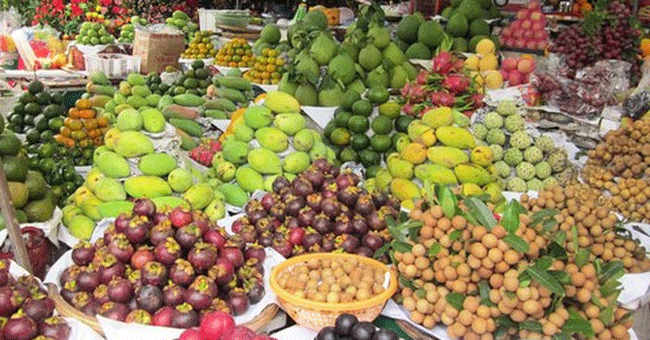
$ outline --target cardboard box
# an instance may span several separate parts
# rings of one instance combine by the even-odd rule
[[[143,73],[156,72],[161,72],[168,66],[173,66],[178,67],[178,60],[185,48],[184,34],[153,33],[140,30],[136,30],[133,46],[133,56],[141,56],[141,67],[140,71]]]

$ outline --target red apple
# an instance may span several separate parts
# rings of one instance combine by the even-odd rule
[[[514,71],[509,72],[509,75],[508,80],[509,86],[516,86],[522,84],[522,76],[520,72],[516,70],[512,70]]]

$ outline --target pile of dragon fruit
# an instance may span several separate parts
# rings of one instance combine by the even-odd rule
[[[442,51],[432,58],[432,71],[423,70],[419,73],[415,81],[407,83],[401,90],[401,94],[406,102],[402,109],[407,115],[420,116],[430,108],[442,106],[451,107],[470,116],[477,109],[483,106],[483,95],[478,92],[478,87],[471,76],[463,70],[464,60],[447,51]]]
[[[196,148],[192,149],[189,153],[190,158],[195,161],[204,166],[209,167],[212,165],[212,159],[214,155],[218,152],[222,150],[221,144],[218,140],[209,138],[211,139],[204,139]]]

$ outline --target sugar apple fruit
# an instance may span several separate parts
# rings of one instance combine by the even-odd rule
[[[503,100],[498,103],[496,110],[497,113],[503,116],[509,116],[514,114],[517,112],[517,108],[516,103],[512,100]]]
[[[522,152],[518,149],[514,148],[510,148],[505,151],[504,156],[503,158],[506,163],[513,167],[518,165],[519,164],[523,161],[523,156]]]
[[[521,150],[525,150],[526,149],[531,145],[532,141],[530,136],[524,131],[517,131],[512,134],[510,138],[510,145]]]
[[[485,117],[483,123],[484,123],[486,128],[491,129],[500,128],[503,126],[504,120],[498,113],[494,112],[489,112]]]
[[[559,185],[559,184],[556,178],[551,176],[543,180],[543,182],[544,188],[548,188],[553,187]]]
[[[494,163],[493,164],[493,165],[496,171],[500,177],[505,178],[509,177],[511,173],[511,167],[506,162],[502,161],[498,161]]]
[[[568,160],[568,157],[565,150],[557,150],[550,154],[549,158],[548,156],[548,161],[552,168],[553,172],[560,172],[564,170],[566,168]]]
[[[536,178],[534,178],[526,182],[527,186],[527,189],[530,190],[536,191],[540,191],[544,186],[542,181]]]
[[[549,136],[545,136],[543,135],[536,139],[535,144],[536,146],[544,152],[551,152],[555,149],[555,145],[553,139]]]
[[[505,128],[511,133],[525,129],[524,128],[524,121],[523,119],[520,115],[517,114],[509,116],[505,119]]]
[[[479,140],[485,140],[486,137],[488,133],[488,130],[483,123],[477,123],[473,125],[472,124],[472,129],[474,137]]]
[[[488,131],[487,135],[486,140],[488,144],[494,144],[503,145],[505,144],[505,140],[506,138],[504,132],[500,129],[492,129]]]
[[[543,180],[547,178],[552,174],[552,170],[551,166],[548,162],[544,161],[543,161],[536,164],[535,167],[536,176],[541,179]]]
[[[535,177],[536,173],[534,165],[528,162],[523,162],[516,166],[516,172],[517,176],[525,180],[530,180]]]
[[[533,163],[531,164],[536,164],[542,160],[543,156],[543,152],[539,148],[535,146],[531,146],[524,151],[524,159],[528,162]]]
[[[519,192],[526,192],[527,190],[527,186],[526,182],[522,179],[517,177],[513,177],[508,181],[507,186],[508,191]]]
[[[497,161],[502,159],[503,157],[503,148],[501,145],[495,144],[490,145],[490,147],[492,150],[493,157],[493,161]]]

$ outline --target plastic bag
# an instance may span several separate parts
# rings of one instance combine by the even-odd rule
[[[542,67],[543,71],[533,74],[531,84],[541,92],[543,101],[548,105],[555,106],[563,112],[571,115],[582,116],[592,116],[599,115],[604,107],[618,104],[616,97],[629,89],[629,80],[631,64],[627,62],[616,60],[602,60],[591,66],[578,70],[575,74],[567,67],[564,58],[552,54]]]

